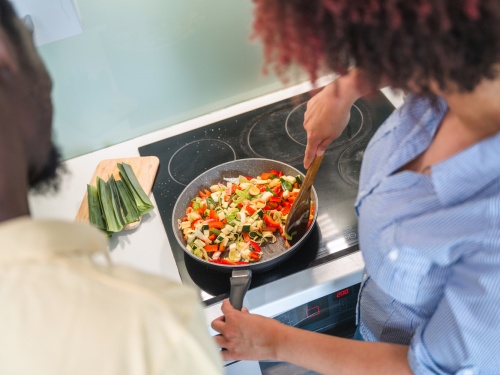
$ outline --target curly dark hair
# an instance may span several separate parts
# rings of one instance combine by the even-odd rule
[[[393,87],[409,90],[408,83],[422,93],[430,93],[428,85],[430,79],[435,80],[442,89],[450,88],[449,83],[453,83],[457,89],[464,92],[471,91],[483,78],[492,79],[496,76],[497,64],[500,60],[500,1],[496,0],[253,0],[255,4],[254,14],[253,37],[263,41],[266,67],[272,67],[282,78],[290,64],[299,63],[308,71],[313,82],[325,69],[344,75],[349,68],[355,66],[360,68],[368,84],[375,88],[383,79]]]

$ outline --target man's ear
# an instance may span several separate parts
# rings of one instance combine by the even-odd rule
[[[6,70],[12,73],[17,72],[17,57],[15,53],[15,49],[12,44],[12,40],[4,29],[0,27],[0,70]]]

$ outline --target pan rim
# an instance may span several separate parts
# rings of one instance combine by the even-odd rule
[[[265,268],[269,262],[273,262],[287,254],[292,252],[301,245],[304,240],[308,237],[316,224],[319,208],[318,206],[319,202],[318,195],[313,185],[311,189],[311,195],[314,201],[316,207],[312,223],[306,232],[300,240],[285,251],[273,258],[268,259],[247,264],[239,264],[229,265],[210,262],[196,256],[187,250],[186,245],[180,237],[177,221],[175,215],[180,205],[185,192],[191,189],[193,185],[203,179],[203,177],[212,173],[216,170],[222,169],[225,166],[233,165],[239,163],[250,162],[267,162],[279,164],[291,169],[296,173],[300,174],[303,179],[306,176],[301,171],[289,164],[277,160],[265,158],[242,158],[219,164],[203,172],[193,179],[182,191],[177,198],[172,211],[172,228],[175,237],[183,252],[201,264],[204,264],[210,267],[218,268],[229,272],[238,269],[245,270],[243,269]],[[186,207],[183,208],[185,213]],[[229,178],[234,176],[226,176]]]

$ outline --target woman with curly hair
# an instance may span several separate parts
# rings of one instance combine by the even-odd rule
[[[274,360],[291,362],[321,373],[386,374],[493,374],[499,372],[500,292],[500,0],[256,0],[254,34],[264,42],[266,62],[283,76],[288,66],[297,63],[306,68],[313,81],[324,72],[336,72],[341,76],[309,101],[304,124],[309,138],[304,163],[308,167],[315,155],[321,155],[332,140],[338,137],[348,122],[351,105],[360,97],[387,85],[407,92],[405,102],[377,131],[365,151],[355,209],[359,220],[359,237],[365,265],[358,306],[356,340],[327,336],[286,326],[272,319],[236,310],[225,300],[222,307],[224,316],[212,322],[212,327],[221,334],[215,337],[225,359]]]

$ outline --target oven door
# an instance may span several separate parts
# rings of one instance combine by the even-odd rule
[[[273,318],[284,324],[307,330],[331,335],[341,337],[352,338],[354,334],[356,327],[355,323],[357,298],[359,291],[360,283],[334,292],[326,296],[313,300],[279,315]],[[227,363],[225,369],[227,375],[253,375],[257,374],[270,375],[287,375],[292,374],[296,375],[305,374],[310,375],[315,373],[307,369],[302,368],[289,363],[269,361],[235,361],[237,362]]]

